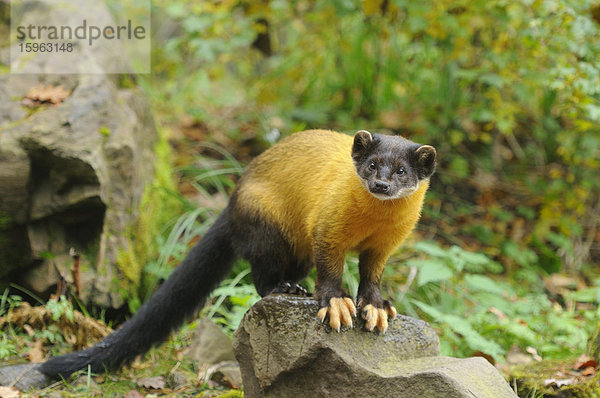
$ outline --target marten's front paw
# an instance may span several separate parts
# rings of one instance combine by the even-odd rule
[[[398,313],[390,301],[384,299],[382,308],[375,307],[373,304],[361,305],[360,301],[359,304],[361,308],[361,316],[366,322],[365,326],[369,331],[373,331],[375,327],[383,334],[388,330],[388,316],[394,319]]]
[[[321,322],[325,322],[325,318],[329,315],[329,325],[339,333],[341,324],[342,325],[353,328],[352,317],[356,315],[356,308],[352,299],[348,297],[334,297],[329,300],[329,305],[319,309],[317,315]]]

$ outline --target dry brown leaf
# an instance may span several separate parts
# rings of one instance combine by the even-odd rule
[[[574,369],[579,370],[585,369],[590,367],[598,369],[598,364],[596,360],[593,358],[587,355],[583,354],[577,360],[574,365]]]
[[[42,346],[42,342],[41,340],[37,340],[33,343],[33,347],[29,351],[27,354],[28,358],[31,363],[40,363],[44,361],[44,354]]]
[[[25,323],[22,327],[29,337],[33,337],[35,335],[35,331],[34,330],[30,325],[26,324]]]
[[[495,365],[496,361],[495,360],[492,356],[481,351],[476,351],[471,354],[472,357],[481,357],[487,360],[490,364]]]
[[[581,285],[580,281],[576,278],[568,275],[555,273],[543,278],[543,280],[546,290],[553,296],[559,296],[566,297],[573,291],[577,290]]]
[[[136,390],[130,390],[126,395],[125,393],[124,398],[143,398],[145,397]]]
[[[531,354],[534,360],[539,362],[543,360],[542,359],[540,355],[539,355],[537,351],[534,347],[528,346],[527,348],[526,346],[526,351],[530,354]]]
[[[507,318],[505,314],[501,311],[498,309],[494,307],[490,307],[489,306],[488,311],[497,316],[498,320],[501,321],[505,320]]]
[[[137,384],[142,387],[146,388],[157,389],[164,389],[166,384],[164,378],[161,376],[158,376],[154,377],[150,377],[144,378],[137,380]]]
[[[27,105],[35,104],[48,103],[57,105],[61,103],[70,96],[71,90],[66,89],[62,86],[42,86],[38,86],[32,87],[24,98],[24,103]]]
[[[14,387],[10,387],[0,386],[0,398],[17,398],[21,396],[21,392],[19,390]]]
[[[591,366],[585,368],[580,372],[582,376],[592,376],[596,374],[597,372],[597,367]]]
[[[4,317],[0,317],[0,328],[9,323],[15,324],[20,326],[26,324],[37,330],[42,330],[46,328],[51,324],[57,325],[61,331],[66,341],[72,340],[74,335],[76,341],[75,348],[83,347],[102,339],[113,331],[103,323],[92,318],[87,317],[78,311],[73,310],[73,322],[64,315],[58,320],[53,320],[51,311],[42,306],[34,307],[25,302]]]

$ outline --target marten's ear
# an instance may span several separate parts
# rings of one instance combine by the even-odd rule
[[[431,177],[435,170],[436,164],[436,152],[435,148],[429,145],[422,145],[415,150],[416,159],[416,166],[418,174],[418,179],[425,179]]]
[[[354,155],[358,154],[368,148],[373,141],[373,137],[371,133],[365,130],[359,130],[354,136],[354,141],[352,150],[352,154]]]

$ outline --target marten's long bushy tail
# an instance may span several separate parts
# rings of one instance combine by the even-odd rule
[[[209,294],[230,271],[235,260],[235,254],[231,242],[227,211],[225,210],[205,235],[191,250],[185,259],[134,316],[113,333],[97,344],[87,349],[53,358],[40,365],[39,371],[53,378],[67,377],[78,370],[85,369],[90,365],[92,372],[102,372],[106,370],[114,370],[130,362],[137,356],[144,353],[154,345],[163,341],[204,303]]]

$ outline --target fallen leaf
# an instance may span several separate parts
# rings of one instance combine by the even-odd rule
[[[574,365],[574,369],[579,370],[585,369],[591,367],[595,368],[599,367],[597,361],[593,358],[587,355],[583,354],[577,360]]]
[[[497,317],[499,321],[502,321],[507,318],[505,314],[501,311],[498,309],[494,307],[491,307],[487,310],[490,312],[497,316]]]
[[[575,382],[573,378],[565,379],[556,379],[552,378],[550,379],[545,379],[544,381],[544,385],[547,386],[555,386],[559,388],[566,385],[571,385]]]
[[[143,398],[145,397],[136,390],[132,390],[125,394],[123,398]]]
[[[138,385],[145,388],[158,389],[164,389],[165,387],[165,381],[163,377],[161,376],[157,376],[155,377],[151,377],[139,379],[137,382]]]
[[[590,366],[590,367],[585,368],[580,372],[582,376],[592,376],[596,374],[597,372],[597,367]]]
[[[40,363],[44,361],[44,354],[42,346],[42,342],[41,340],[37,340],[33,343],[33,347],[29,350],[27,354],[28,358],[31,363]]]
[[[528,346],[527,348],[526,346],[526,351],[530,354],[531,354],[534,360],[539,362],[543,360],[542,359],[540,355],[539,355],[537,351],[534,347]]]
[[[70,96],[71,92],[72,91],[67,89],[62,86],[43,86],[39,85],[31,88],[23,99],[23,103],[28,106],[39,104],[46,103],[57,105],[61,103]]]
[[[577,278],[563,274],[556,273],[542,279],[546,289],[552,296],[560,296],[565,297],[569,295],[571,291],[577,290],[581,283]]]
[[[35,335],[35,331],[34,330],[30,325],[26,324],[24,324],[23,327],[24,331],[26,332],[29,337],[33,337]]]
[[[17,389],[14,387],[8,387],[0,386],[0,398],[17,398],[21,396],[21,392]]]
[[[471,354],[472,357],[482,357],[487,360],[490,364],[495,365],[495,359],[490,355],[480,351],[476,351]]]

